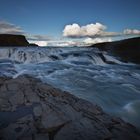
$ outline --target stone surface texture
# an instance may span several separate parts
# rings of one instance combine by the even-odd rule
[[[92,104],[82,99],[80,99],[69,93],[55,88],[47,84],[42,82],[38,79],[36,79],[27,75],[23,75],[18,77],[14,79],[4,77],[0,77],[0,140],[140,140],[140,135],[136,128],[120,119],[114,118],[104,113],[101,108],[96,105],[97,104]]]

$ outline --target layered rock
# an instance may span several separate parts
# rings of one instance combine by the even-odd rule
[[[113,118],[103,112],[101,108],[84,100],[78,98],[72,95],[67,92],[57,89],[45,83],[43,83],[39,80],[25,75],[14,79],[1,77],[0,80],[0,139],[9,140],[14,140],[18,139],[23,140],[69,140],[122,140],[126,139],[129,140],[140,140],[140,135],[137,131],[136,128],[131,125],[126,123],[119,119]]]
[[[100,49],[99,50],[108,52],[108,53],[117,57],[120,57],[121,60],[125,62],[131,62],[140,64],[140,37],[136,37],[138,38],[134,38],[118,41],[112,42],[108,42],[96,44],[91,46],[91,47],[95,47]]]

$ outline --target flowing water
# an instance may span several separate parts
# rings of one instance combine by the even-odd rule
[[[126,121],[131,123],[140,128],[140,69],[140,65],[138,65],[127,63],[123,63],[116,59],[111,56],[109,56],[104,52],[103,56],[107,61],[115,63],[113,64],[108,64],[104,62],[101,56],[101,52],[97,49],[82,47],[81,48],[75,47],[61,48],[48,47],[44,48],[0,48],[0,76],[7,76],[15,78],[23,74],[28,74],[41,79],[44,82],[46,82],[56,87],[69,92],[79,97],[98,104],[106,112],[110,114],[121,118]]]

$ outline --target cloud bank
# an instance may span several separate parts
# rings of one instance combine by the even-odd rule
[[[24,34],[24,32],[21,28],[21,27],[15,25],[7,22],[5,21],[0,21],[0,34]]]
[[[39,46],[47,46],[48,45],[47,41],[31,41],[30,39],[29,43],[37,44]]]
[[[38,35],[28,34],[28,33],[24,35],[26,36],[28,40],[35,41],[48,41],[52,39],[50,36],[46,35]]]
[[[123,35],[140,35],[140,30],[134,29],[125,29],[123,33],[125,34]]]
[[[111,42],[113,40],[110,38],[93,38],[95,39],[91,38],[87,38],[84,40],[84,44],[89,45],[100,43],[105,42]]]

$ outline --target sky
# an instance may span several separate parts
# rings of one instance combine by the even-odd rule
[[[89,44],[107,41],[111,41],[117,39],[119,39],[136,36],[140,36],[140,0],[0,0],[0,33],[19,34],[24,34],[30,42],[40,43],[42,45],[64,45],[68,46],[70,45]]]

